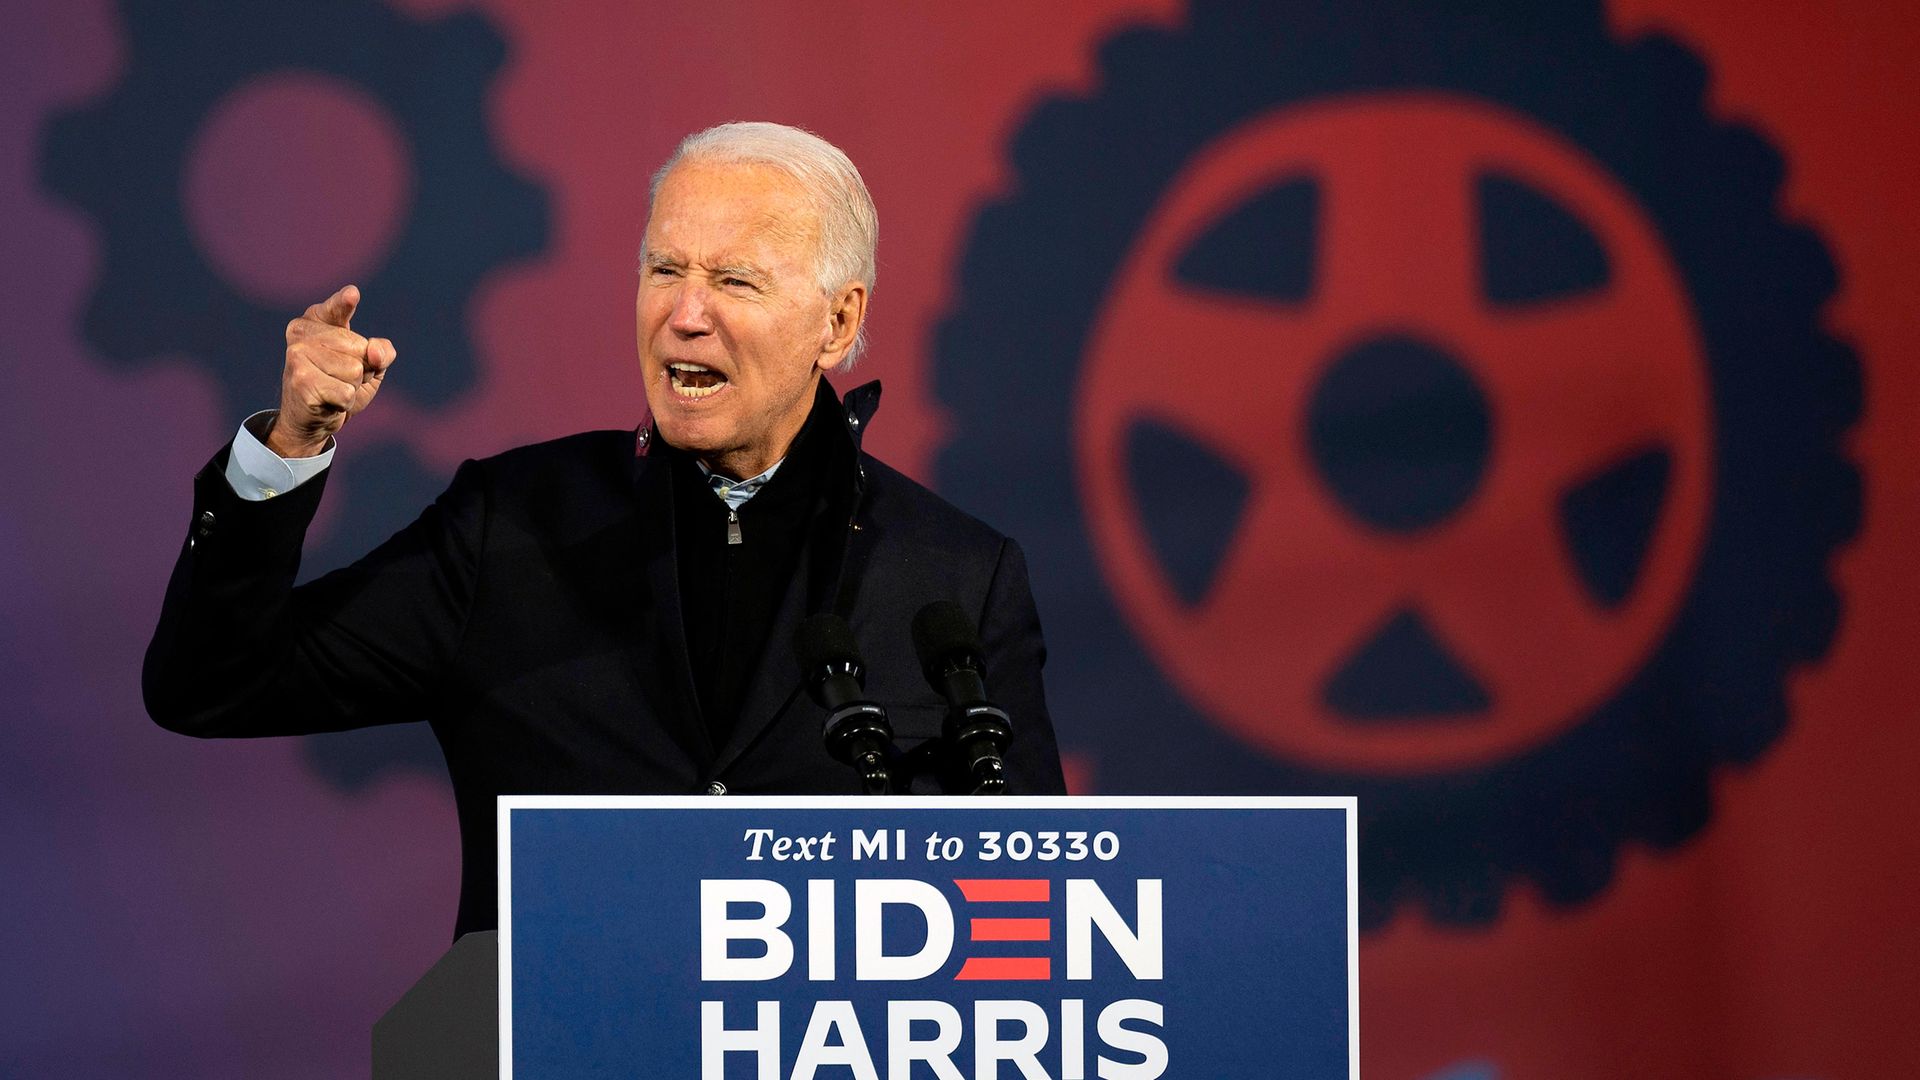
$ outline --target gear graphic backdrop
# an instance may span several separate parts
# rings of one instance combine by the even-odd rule
[[[125,76],[106,98],[52,119],[43,138],[42,179],[53,192],[80,206],[97,222],[103,250],[99,277],[81,317],[83,334],[104,359],[131,366],[189,357],[217,381],[229,414],[238,418],[272,400],[284,327],[300,308],[257,300],[208,260],[185,207],[185,178],[195,141],[222,103],[262,85],[343,85],[355,106],[370,101],[399,132],[410,158],[413,194],[383,257],[358,282],[378,311],[380,334],[404,343],[408,376],[387,391],[429,408],[447,405],[474,385],[475,366],[465,307],[479,281],[502,265],[541,252],[549,235],[545,192],[508,170],[493,149],[485,111],[487,91],[506,54],[505,42],[483,18],[468,13],[419,22],[373,0],[351,0],[322,7],[281,0],[236,5],[205,0],[124,0],[119,9],[129,52]],[[344,564],[402,526],[443,488],[446,480],[401,442],[355,448],[381,465],[344,478],[338,526],[310,546],[302,562],[305,578]],[[438,748],[422,726],[408,725],[309,739],[310,761],[328,782],[353,790],[394,765],[444,774]]]
[[[1831,643],[1841,608],[1827,566],[1860,519],[1860,479],[1840,447],[1861,406],[1857,361],[1819,325],[1835,272],[1817,237],[1778,216],[1782,161],[1756,134],[1705,115],[1705,69],[1671,39],[1612,40],[1600,4],[1438,6],[1406,0],[1366,5],[1200,0],[1180,30],[1125,30],[1101,46],[1096,93],[1037,105],[1012,141],[1013,193],[981,210],[966,246],[956,307],[938,331],[935,382],[957,431],[936,465],[939,490],[1026,544],[1051,645],[1048,682],[1064,741],[1088,757],[1099,790],[1352,794],[1360,797],[1362,922],[1376,927],[1410,903],[1451,924],[1491,923],[1516,880],[1565,905],[1604,890],[1621,843],[1679,846],[1709,821],[1713,769],[1761,756],[1788,724],[1787,679]]]

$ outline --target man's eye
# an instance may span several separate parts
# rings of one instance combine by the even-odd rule
[[[677,276],[677,272],[673,267],[656,265],[648,267],[648,275],[654,277],[668,277]]]
[[[731,287],[745,287],[750,288],[754,285],[749,281],[742,278],[729,276],[722,279],[722,284]]]

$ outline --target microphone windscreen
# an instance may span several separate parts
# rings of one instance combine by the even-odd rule
[[[966,655],[977,667],[984,652],[973,620],[959,604],[951,600],[939,600],[927,604],[916,615],[912,624],[912,637],[917,656],[928,679],[937,682],[939,668],[947,658],[957,653]]]
[[[795,635],[795,651],[802,669],[810,675],[829,664],[846,664],[862,665],[853,633],[844,619],[832,612],[823,612],[809,617],[800,624]]]

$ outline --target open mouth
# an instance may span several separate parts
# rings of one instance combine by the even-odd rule
[[[698,364],[683,362],[673,362],[667,366],[671,385],[677,395],[688,398],[702,398],[718,392],[727,384],[727,377],[710,368]]]

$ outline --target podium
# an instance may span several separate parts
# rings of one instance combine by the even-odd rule
[[[466,936],[374,1028],[374,1080],[660,1076],[766,1080],[1094,1080],[1258,1076],[1358,1078],[1356,825],[1354,799],[1251,797],[864,797],[502,797],[499,810],[500,931]]]
[[[462,935],[422,978],[374,1024],[372,1039],[372,1080],[489,1080],[500,1075],[498,1060],[498,931],[484,931]]]

